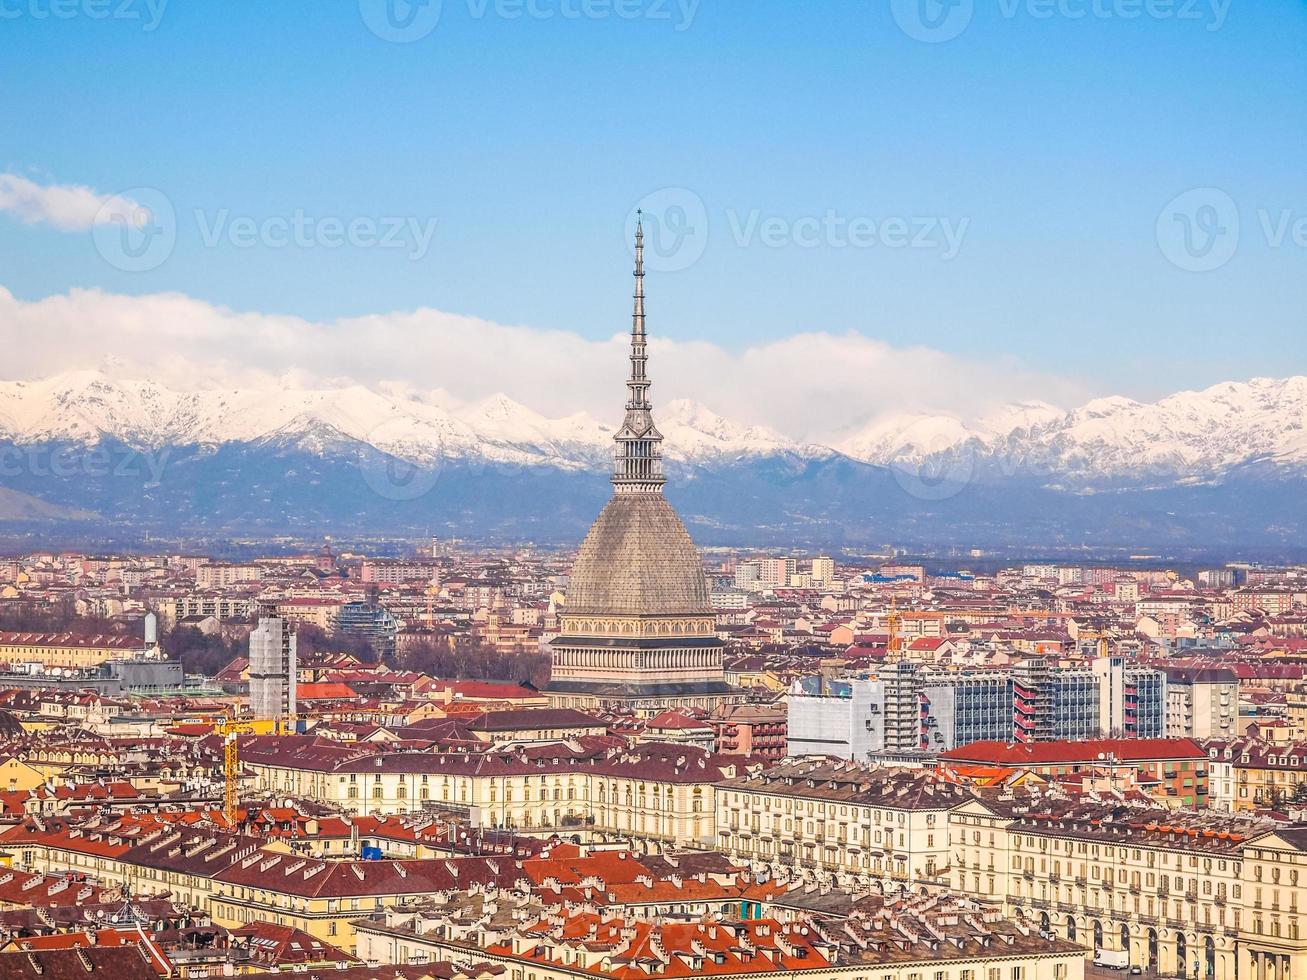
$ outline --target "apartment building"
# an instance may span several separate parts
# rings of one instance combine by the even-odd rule
[[[785,761],[769,769],[725,779],[718,784],[716,798],[717,846],[725,852],[771,864],[857,873],[903,881],[933,880],[948,864],[948,813],[971,797],[968,791],[927,770],[877,768],[857,763],[807,759]]]
[[[722,706],[708,720],[715,733],[717,752],[756,756],[766,760],[778,761],[786,755],[788,728],[787,710],[784,704],[743,704]]]
[[[1307,741],[1268,742],[1251,736],[1227,741],[1216,739],[1205,742],[1213,774],[1221,773],[1220,791],[1212,794],[1212,805],[1235,811],[1247,811],[1264,808],[1283,808],[1290,805],[1307,805]]]
[[[1232,670],[1220,668],[1166,668],[1166,737],[1213,738],[1231,738],[1236,735],[1239,721],[1239,683],[1237,674]]]
[[[1245,889],[1252,892],[1245,895],[1243,918],[1239,936],[1239,976],[1253,980],[1293,980],[1307,975],[1307,933],[1301,918],[1307,907],[1307,827],[1280,828],[1249,840],[1242,850]]]
[[[149,652],[142,637],[119,634],[92,635],[85,634],[0,631],[0,661],[11,663],[38,663],[48,667],[73,668],[95,667],[109,660],[145,657]]]
[[[876,677],[826,683],[823,695],[809,694],[797,687],[789,695],[791,755],[825,754],[865,761],[869,753],[943,752],[978,741],[1012,741],[1026,743],[1095,738],[1110,732],[1138,738],[1162,738],[1165,726],[1165,673],[1128,664],[1120,658],[1103,658],[1094,669],[1054,667],[1045,658],[1032,658],[1012,667],[957,672],[907,660],[882,666]]]
[[[1205,811],[1175,811],[1111,801],[1010,793],[971,800],[952,811],[950,835],[953,847],[950,871],[955,889],[1002,905],[1009,912],[1036,918],[1042,931],[1094,949],[1125,952],[1130,964],[1168,976],[1292,980],[1306,950],[1297,916],[1306,896],[1299,885],[1298,868],[1305,870],[1302,831],[1282,829],[1270,821]]]
[[[787,695],[787,754],[792,757],[818,755],[865,762],[871,753],[884,749],[884,685],[879,681],[862,678],[853,678],[826,685],[821,693],[805,693],[797,686]]]
[[[196,585],[201,589],[224,588],[246,583],[259,582],[263,577],[263,569],[260,565],[246,564],[232,564],[206,563],[198,566],[195,571]]]
[[[241,762],[254,774],[257,788],[315,799],[341,807],[346,813],[391,815],[412,812],[430,803],[465,812],[480,826],[512,829],[521,834],[551,834],[559,830],[593,839],[634,837],[680,844],[712,841],[716,782],[737,772],[736,760],[687,745],[648,743],[618,750],[606,743],[581,749],[570,743],[549,743],[503,749],[438,753],[385,751],[376,745],[348,745],[308,736],[260,736],[241,740]]]

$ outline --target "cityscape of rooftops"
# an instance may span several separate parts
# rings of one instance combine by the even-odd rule
[[[315,980],[1106,980],[1307,980],[1307,275],[1306,4],[1301,0],[897,0],[796,4],[773,0],[291,0],[261,5],[202,0],[0,0],[0,588],[0,980],[311,977]]]

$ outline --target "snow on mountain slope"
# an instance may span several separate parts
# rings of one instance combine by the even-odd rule
[[[692,461],[725,456],[764,455],[801,450],[794,442],[767,427],[743,425],[724,418],[699,403],[686,399],[677,399],[655,408],[656,423],[665,440],[664,445],[668,456]]]
[[[178,392],[147,381],[117,381],[95,372],[71,372],[36,382],[0,382],[0,438],[20,442],[117,440],[139,448],[266,441],[323,454],[342,441],[362,444],[419,464],[445,459],[602,470],[610,458],[617,419],[598,421],[582,413],[552,420],[502,394],[461,406],[442,393],[350,386],[307,390],[287,383],[260,389]],[[1145,403],[1121,397],[1100,398],[1067,413],[1041,402],[1015,402],[973,422],[946,415],[904,415],[879,418],[833,443],[835,451],[872,464],[918,463],[936,454],[963,451],[999,461],[1008,475],[1023,471],[1061,482],[1127,478],[1208,479],[1255,461],[1293,469],[1307,467],[1307,377],[1226,383]],[[809,458],[832,453],[825,447],[800,444],[766,427],[740,424],[688,400],[657,406],[656,415],[669,461],[696,464],[789,453]]]
[[[95,372],[72,372],[36,382],[0,382],[0,437],[20,442],[68,441],[88,444],[107,437],[141,448],[271,440],[321,453],[332,439],[349,438],[418,464],[442,458],[468,458],[521,465],[546,464],[567,467],[603,467],[610,458],[619,418],[603,424],[582,413],[552,420],[500,394],[464,406],[452,406],[436,393],[380,392],[359,386],[308,390],[287,385],[254,390],[172,391],[151,382],[117,382]],[[782,451],[793,444],[769,430],[735,425],[692,402],[670,403],[658,419],[673,434],[666,447],[670,459],[734,456]]]
[[[846,455],[861,461],[886,465],[899,462],[915,462],[937,453],[943,452],[976,437],[976,432],[957,417],[919,414],[881,416],[860,429],[836,442],[835,448]]]
[[[916,463],[935,454],[949,451],[975,440],[985,443],[1022,435],[1028,431],[1056,420],[1065,413],[1046,402],[1026,401],[1007,404],[969,424],[955,416],[915,414],[881,416],[835,443],[835,448],[854,459],[885,465],[907,462]]]
[[[1183,391],[1149,404],[1118,396],[1097,399],[1066,413],[1040,402],[1015,403],[970,424],[949,416],[898,416],[878,419],[837,443],[835,447],[855,459],[885,465],[904,462],[918,463],[934,455],[962,451],[998,460],[1009,474],[1022,470],[1082,480],[1159,477],[1184,480],[1212,478],[1248,462],[1269,461],[1285,467],[1307,466],[1307,377],[1223,383],[1201,391]]]
[[[1184,391],[1150,404],[1119,398],[1098,399],[1032,430],[1024,448],[1029,463],[1071,475],[1121,476],[1142,472],[1201,478],[1213,476],[1250,461],[1265,460],[1288,466],[1307,464],[1307,377],[1282,379],[1255,379],[1246,383],[1226,382],[1201,391]]]

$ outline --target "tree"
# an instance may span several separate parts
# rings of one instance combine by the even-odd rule
[[[452,648],[424,642],[399,650],[393,659],[393,666],[442,678],[492,680],[528,682],[538,687],[544,685],[549,675],[549,658],[538,652],[519,649],[512,652],[502,652],[471,637],[459,637]]]
[[[169,659],[180,661],[185,672],[211,676],[215,674],[237,657],[247,655],[248,641],[245,636],[229,640],[219,633],[207,634],[192,626],[177,626],[163,634],[160,640],[160,646]]]

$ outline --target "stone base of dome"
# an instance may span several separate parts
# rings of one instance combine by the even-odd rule
[[[678,683],[611,683],[580,681],[552,681],[540,692],[548,698],[551,707],[568,707],[583,710],[629,710],[640,716],[650,716],[672,708],[697,708],[712,710],[722,705],[748,702],[750,693],[721,681]]]

